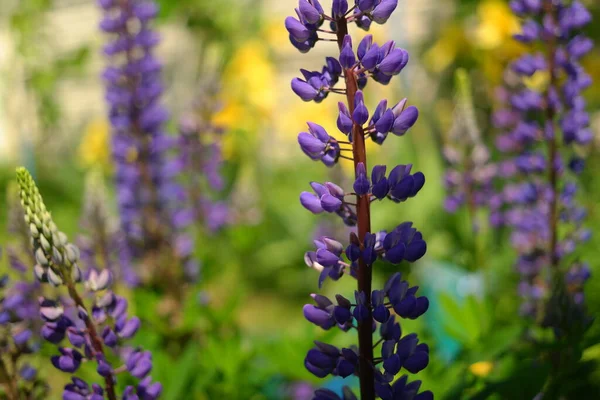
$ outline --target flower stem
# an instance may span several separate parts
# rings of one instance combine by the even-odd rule
[[[552,191],[552,195],[550,203],[549,226],[551,235],[549,247],[550,255],[550,263],[555,273],[558,268],[559,261],[557,255],[558,233],[557,227],[558,221],[558,176],[556,166],[558,146],[555,130],[555,111],[551,104],[550,89],[557,87],[557,77],[555,71],[556,38],[553,33],[549,38],[548,43],[548,52],[547,57],[548,69],[550,78],[549,85],[546,91],[546,119],[551,125],[551,136],[547,138],[549,155],[549,182]],[[550,18],[554,27],[557,23],[556,10],[551,0],[544,1],[544,10]]]
[[[102,342],[91,319],[86,307],[85,306],[82,299],[79,295],[72,280],[69,278],[66,283],[69,295],[77,307],[83,309],[86,313],[85,323],[92,346],[96,353],[104,354]],[[107,396],[109,400],[117,400],[112,376],[105,377],[105,388]],[[70,276],[67,273],[66,276]]]
[[[373,356],[372,318],[370,309],[371,298],[372,271],[360,257],[357,278],[359,291],[365,293],[368,312],[368,317],[358,323],[359,361],[360,399],[365,400],[375,400]],[[359,240],[363,244],[366,233],[370,232],[370,202],[368,196],[357,196],[356,206],[358,235]],[[361,161],[367,167],[364,133],[362,126],[354,123],[352,130],[352,142],[355,168]],[[358,90],[357,78],[352,69],[344,70],[346,88],[347,104],[350,114],[354,113],[354,104],[355,96]],[[341,51],[344,38],[348,33],[346,17],[336,19],[338,47]]]
[[[6,377],[6,382],[4,386],[6,395],[8,400],[19,400],[19,395],[17,387],[16,369],[14,363],[13,356],[11,353],[10,357],[10,361],[14,365],[10,368],[6,366],[4,360],[0,357],[0,376]],[[7,337],[11,337],[8,334]]]

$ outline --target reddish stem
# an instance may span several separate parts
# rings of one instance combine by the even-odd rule
[[[552,195],[550,203],[549,226],[551,235],[549,247],[551,265],[554,269],[558,269],[559,260],[557,256],[558,232],[557,226],[558,220],[558,175],[556,167],[558,146],[555,129],[555,111],[551,105],[550,88],[557,88],[557,77],[555,71],[556,36],[553,33],[548,39],[548,49],[547,60],[550,77],[549,85],[546,91],[546,120],[551,123],[552,130],[551,137],[547,138],[549,155],[549,181],[552,191]],[[556,10],[553,5],[551,0],[544,1],[544,9],[547,14],[551,18],[553,26],[557,26],[556,15]]]
[[[359,357],[359,373],[361,400],[371,400],[375,399],[373,360],[372,318],[370,308],[371,300],[372,270],[360,257],[357,275],[359,293],[363,292],[366,297],[366,304],[369,311],[367,318],[358,323]],[[369,196],[357,196],[356,207],[358,222],[358,237],[362,246],[366,233],[370,232],[370,205]],[[352,146],[355,169],[358,163],[363,163],[366,169],[367,165],[364,132],[362,126],[354,123],[352,130]],[[352,68],[344,71],[348,108],[351,115],[354,111],[354,103],[356,94],[358,90],[357,77]],[[349,33],[345,16],[336,20],[337,30],[337,39],[339,50],[341,51],[344,37]]]
[[[102,340],[99,337],[95,327],[90,318],[87,310],[73,283],[69,281],[66,284],[70,298],[74,301],[76,306],[84,310],[86,314],[85,323],[90,340],[95,353],[104,355]],[[104,377],[105,381],[105,388],[107,396],[109,400],[117,400],[112,376]]]

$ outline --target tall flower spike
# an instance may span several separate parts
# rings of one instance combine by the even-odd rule
[[[84,279],[78,266],[80,255],[79,249],[69,242],[65,234],[59,231],[45,205],[37,187],[30,174],[23,168],[17,168],[17,178],[20,188],[20,194],[26,222],[30,224],[30,232],[35,256],[38,263],[34,268],[34,273],[40,281],[50,283],[56,286],[64,285],[71,300],[67,305],[58,301],[42,298],[39,304],[39,312],[44,325],[41,330],[43,338],[52,343],[58,345],[59,354],[51,357],[51,362],[59,370],[72,374],[76,372],[84,361],[95,362],[98,375],[105,382],[103,387],[94,384],[91,391],[87,383],[73,376],[73,383],[64,387],[63,398],[80,398],[88,394],[106,395],[109,400],[116,400],[116,373],[111,360],[113,352],[109,353],[107,347],[121,355],[126,364],[118,369],[128,370],[132,376],[142,380],[137,388],[137,396],[150,400],[158,399],[161,389],[160,384],[153,384],[153,391],[147,390],[149,375],[152,366],[149,354],[122,346],[124,341],[134,336],[140,325],[139,318],[127,316],[127,301],[109,290],[113,274],[107,269],[100,271],[91,268],[85,280],[86,296],[82,296],[76,284]],[[91,308],[85,305],[84,298],[93,298]],[[128,387],[125,392],[136,393],[136,389]]]
[[[169,258],[181,264],[181,258],[176,244],[169,241],[171,237],[184,235],[176,226],[180,218],[178,211],[185,207],[185,190],[177,180],[183,169],[181,160],[169,153],[177,146],[176,140],[166,134],[164,126],[169,117],[167,110],[162,106],[160,100],[163,90],[161,79],[161,64],[153,55],[154,48],[159,42],[159,35],[151,29],[151,23],[158,13],[158,8],[152,0],[107,0],[98,2],[105,13],[99,27],[112,38],[104,47],[104,53],[110,63],[102,75],[106,84],[106,97],[109,107],[109,118],[112,128],[112,155],[116,165],[115,175],[121,228],[126,237],[122,258],[132,257],[134,261],[147,257],[158,248],[170,250],[176,257]],[[171,264],[166,269],[175,270]],[[160,269],[163,265],[156,265],[155,269]],[[154,278],[161,273],[153,273]]]
[[[505,75],[506,86],[499,90],[499,101],[505,105],[495,112],[493,123],[503,132],[496,142],[498,149],[507,155],[499,166],[499,174],[507,181],[501,194],[502,206],[500,220],[512,230],[512,243],[518,254],[516,266],[521,278],[519,293],[523,297],[522,314],[540,318],[544,326],[552,327],[559,338],[588,325],[581,288],[589,274],[582,271],[580,262],[568,265],[566,256],[576,251],[575,243],[589,239],[589,232],[583,227],[586,211],[574,201],[577,188],[573,178],[582,171],[584,165],[580,151],[590,142],[589,119],[581,92],[591,85],[591,79],[581,66],[580,59],[592,49],[592,43],[580,30],[591,21],[591,15],[579,1],[547,0],[534,2],[521,0],[515,0],[511,2],[511,9],[523,19],[522,31],[514,37],[519,42],[531,45],[532,50],[512,63]],[[531,86],[529,76],[540,75],[548,78],[543,86]],[[570,229],[560,229],[563,224]],[[567,282],[577,282],[572,287]],[[558,232],[568,232],[565,236]]]
[[[390,132],[401,137],[414,125],[418,117],[418,110],[414,106],[406,107],[406,99],[389,109],[386,101],[381,101],[373,114],[369,113],[362,90],[370,79],[385,85],[405,67],[408,61],[408,53],[391,41],[378,46],[368,34],[354,49],[347,25],[352,22],[367,30],[371,22],[385,23],[397,6],[397,0],[355,0],[352,9],[346,0],[333,0],[330,15],[326,15],[314,2],[309,2],[319,13],[300,0],[299,20],[289,16],[285,23],[293,45],[303,53],[313,47],[321,35],[335,35],[339,51],[336,63],[329,57],[323,72],[301,71],[305,79],[294,78],[291,89],[303,100],[321,102],[329,95],[344,95],[345,101],[338,102],[337,128],[348,137],[348,141],[336,141],[320,125],[309,123],[309,132],[300,133],[298,141],[303,152],[314,160],[322,160],[328,167],[347,159],[353,162],[355,173],[353,192],[348,192],[331,182],[311,184],[314,193],[302,192],[300,203],[313,214],[336,213],[349,225],[357,225],[357,232],[351,234],[346,246],[331,237],[322,237],[315,241],[316,250],[307,252],[305,258],[306,264],[320,272],[318,283],[320,288],[328,277],[335,281],[347,274],[357,279],[354,304],[341,295],[336,295],[336,303],[321,295],[313,294],[314,304],[305,305],[303,312],[307,320],[326,330],[336,328],[347,331],[354,327],[358,329],[358,347],[340,348],[319,342],[306,354],[305,367],[317,377],[358,375],[360,382],[360,399],[371,400],[377,396],[387,400],[403,398],[424,400],[434,398],[430,391],[419,392],[421,381],[408,382],[406,374],[393,383],[395,377],[402,369],[414,374],[426,367],[429,361],[429,350],[413,333],[402,337],[400,324],[391,313],[403,318],[416,319],[427,310],[429,302],[397,274],[392,276],[383,290],[372,290],[372,271],[379,258],[394,263],[418,261],[426,252],[426,244],[421,233],[409,222],[401,224],[389,233],[371,231],[370,206],[373,200],[386,198],[399,203],[416,196],[425,183],[424,174],[411,172],[412,165],[397,165],[386,178],[386,166],[377,165],[369,175],[365,142],[368,137],[381,145]],[[314,399],[341,399],[339,395],[323,389],[315,392]],[[380,323],[380,339],[374,347],[373,327]],[[324,19],[330,21],[331,31],[319,28]],[[354,395],[346,388],[342,399],[354,399]],[[381,344],[382,357],[374,358],[374,350]]]

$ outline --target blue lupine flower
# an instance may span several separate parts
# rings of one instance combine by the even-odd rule
[[[585,110],[586,104],[581,94],[592,82],[579,63],[580,59],[592,49],[593,43],[579,31],[591,21],[591,15],[579,1],[555,1],[543,8],[541,1],[512,0],[511,9],[523,19],[520,33],[514,37],[518,41],[535,45],[541,52],[526,54],[511,64],[509,74],[506,79],[512,83],[499,92],[505,104],[504,108],[496,111],[493,122],[504,133],[497,140],[497,148],[511,157],[501,164],[499,171],[501,177],[518,183],[506,183],[494,210],[495,222],[510,226],[512,230],[511,240],[518,253],[516,268],[521,275],[519,293],[523,299],[521,313],[535,317],[545,314],[544,325],[553,327],[558,334],[567,325],[565,313],[573,316],[583,310],[579,289],[568,292],[574,310],[566,311],[555,306],[565,290],[553,287],[545,277],[554,275],[566,256],[574,251],[577,243],[588,239],[589,235],[582,225],[585,212],[572,200],[577,187],[570,180],[565,164],[579,174],[583,168],[582,158],[569,155],[570,162],[563,161],[563,152],[558,150],[561,145],[570,150],[573,145],[585,146],[592,138],[589,128],[589,117]],[[524,86],[523,79],[539,72],[549,73],[549,85],[541,92]],[[569,233],[560,237],[558,228],[561,223],[570,225]],[[544,311],[538,306],[547,301],[548,305]],[[580,263],[575,263],[571,270],[578,271]],[[570,278],[569,271],[565,279],[567,285]]]
[[[323,296],[312,294],[315,304],[305,305],[303,312],[308,321],[326,330],[337,327],[346,332],[353,326],[358,328],[360,355],[352,348],[340,348],[316,341],[316,347],[308,351],[304,366],[317,377],[358,375],[361,385],[361,399],[372,399],[377,394],[387,399],[412,398],[427,399],[433,397],[429,391],[418,394],[420,380],[406,385],[406,375],[392,386],[388,385],[402,368],[413,374],[426,367],[429,361],[429,349],[413,335],[401,336],[401,329],[391,312],[403,318],[415,319],[427,310],[429,304],[426,297],[416,295],[418,287],[411,287],[396,273],[383,290],[364,291],[363,287],[371,287],[372,269],[379,258],[396,264],[404,261],[415,262],[425,254],[426,245],[421,234],[408,221],[390,232],[370,232],[370,205],[372,200],[389,198],[397,204],[415,196],[426,182],[423,173],[411,173],[412,165],[398,165],[386,176],[386,166],[376,165],[368,176],[365,139],[369,138],[381,145],[390,133],[402,137],[418,120],[418,110],[413,106],[406,107],[406,98],[390,109],[386,100],[380,102],[372,114],[368,111],[362,90],[370,79],[385,85],[405,68],[409,60],[408,53],[391,41],[379,46],[370,35],[365,36],[355,49],[348,31],[348,22],[353,21],[361,28],[368,29],[372,22],[385,23],[397,6],[397,0],[355,0],[352,10],[347,0],[333,0],[330,15],[326,15],[319,3],[300,0],[298,18],[288,17],[285,22],[292,44],[302,52],[310,50],[323,35],[334,35],[339,48],[338,60],[328,57],[323,72],[301,70],[303,78],[292,79],[292,89],[302,100],[320,102],[330,95],[344,95],[347,101],[338,103],[337,128],[348,137],[348,141],[337,141],[319,125],[309,122],[309,132],[300,133],[298,141],[303,152],[314,160],[320,160],[329,167],[348,159],[353,160],[355,173],[352,194],[332,182],[310,183],[314,192],[303,192],[300,196],[301,205],[314,214],[337,213],[348,226],[357,226],[357,233],[351,233],[349,242],[346,246],[330,237],[322,237],[315,241],[316,250],[305,253],[305,263],[320,272],[318,283],[320,288],[328,277],[335,281],[347,273],[358,280],[358,289],[354,294],[354,304],[341,295],[336,295],[337,304]],[[381,324],[381,333],[385,362],[380,367],[374,358],[372,333],[377,323]],[[314,399],[343,399],[335,393],[322,389],[315,392]],[[355,399],[354,395],[346,389],[342,397],[346,400]],[[325,20],[329,20],[331,31],[319,28]],[[348,196],[356,197],[356,202],[347,201]],[[344,151],[352,151],[353,157],[346,156]],[[344,76],[343,87],[337,84]]]

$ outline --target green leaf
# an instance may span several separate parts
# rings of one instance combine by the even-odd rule
[[[170,369],[170,372],[167,379],[168,379],[169,384],[165,386],[165,391],[164,395],[165,400],[175,400],[185,398],[185,394],[193,382],[194,378],[198,371],[197,365],[197,361],[200,356],[200,346],[192,341],[185,349],[174,365],[175,367]]]

